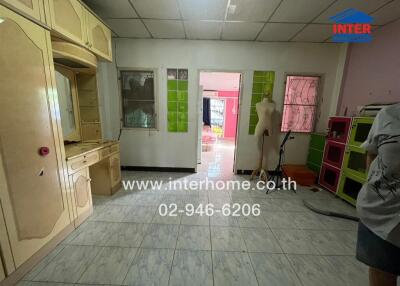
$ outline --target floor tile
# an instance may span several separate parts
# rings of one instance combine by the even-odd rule
[[[177,249],[200,250],[211,250],[210,228],[207,226],[193,226],[181,225],[179,230],[179,234],[177,243],[176,247]]]
[[[201,216],[197,214],[190,216],[183,214],[181,220],[181,225],[191,225],[208,226],[210,223],[210,217],[206,215]]]
[[[102,208],[100,212],[94,214],[90,219],[92,221],[117,222],[122,222],[124,218],[131,209],[132,207],[128,206],[118,205],[107,205]]]
[[[262,215],[267,224],[270,228],[286,228],[290,229],[297,228],[297,226],[294,221],[294,217],[293,213],[283,212],[262,212],[261,216]]]
[[[302,286],[296,274],[290,264],[290,263],[284,254],[254,253],[249,253],[249,255],[253,265],[259,285],[272,286]]]
[[[261,212],[261,213],[266,212],[271,212],[282,211],[282,209],[279,204],[279,203],[280,202],[275,199],[270,199],[266,198],[259,201]]]
[[[16,286],[74,286],[74,284],[70,283],[64,283],[50,282],[46,282],[28,281],[21,281],[17,283]]]
[[[314,213],[308,212],[293,212],[293,218],[295,225],[296,223],[296,228],[301,229],[309,229],[322,230],[326,229],[326,227],[320,219],[318,215]]]
[[[247,253],[235,252],[221,252],[213,251],[212,255],[213,259],[213,263],[214,283],[215,286],[226,286],[230,285],[245,286],[258,286],[257,280],[248,255]]]
[[[289,255],[288,257],[295,271],[304,285],[311,286],[321,286],[319,285],[329,286],[346,285],[345,281],[343,280],[341,275],[334,270],[334,264],[330,262],[326,257],[322,256],[300,255]]]
[[[122,220],[124,222],[146,223],[150,223],[155,215],[156,213],[157,208],[152,206],[133,206],[130,210]]]
[[[180,214],[176,214],[176,216],[167,215],[165,216],[161,216],[157,211],[154,217],[153,216],[152,223],[155,224],[173,224],[178,225],[181,223],[181,219],[182,215]]]
[[[268,226],[266,222],[262,216],[261,215],[259,216],[241,216],[237,218],[238,223],[239,227],[246,228],[246,227],[257,228],[267,228]]]
[[[321,255],[354,255],[356,252],[356,241],[352,239],[356,234],[352,231],[320,231],[310,230],[306,231],[312,243],[317,250]]]
[[[213,226],[228,226],[237,227],[238,225],[237,218],[232,216],[226,216],[221,213],[215,213],[211,216],[210,217],[210,225]]]
[[[246,251],[246,246],[242,236],[240,228],[230,227],[211,227],[211,235],[212,249],[216,251]]]
[[[296,254],[318,254],[317,250],[310,239],[306,231],[302,230],[286,229],[271,229],[281,247],[285,253]]]
[[[141,247],[148,248],[171,248],[171,249],[175,248],[177,240],[179,228],[179,225],[171,225],[151,224],[148,228],[145,236],[142,243]]]
[[[212,265],[211,252],[207,251],[196,251],[180,250],[176,250],[174,257],[171,275],[170,277],[169,286],[176,286],[180,285],[184,286],[188,285],[195,286],[212,286],[213,284]]]
[[[147,230],[148,224],[130,223],[118,223],[115,228],[114,232],[110,236],[110,238],[103,244],[107,246],[132,247],[139,247],[142,242]]]
[[[242,228],[241,230],[248,252],[261,252],[278,253],[282,253],[282,250],[280,246],[272,232],[268,229],[256,228]]]
[[[110,236],[114,233],[115,229],[118,225],[114,223],[104,222],[100,222],[88,221],[79,227],[77,236],[73,239],[71,241],[69,244],[78,245],[97,245],[101,246],[105,245]]]
[[[356,286],[360,286],[369,285],[368,272],[368,267],[356,260],[353,254],[352,256],[327,256],[325,257],[329,263],[329,265],[333,265],[334,269],[338,276],[342,277],[342,278],[346,283],[346,285]]]
[[[319,218],[324,225],[325,225],[325,229],[330,230],[353,230],[353,231],[357,230],[358,226],[358,222],[341,218],[332,217],[328,216],[320,215]]]
[[[127,223],[117,223],[114,232],[110,236],[108,240],[103,244],[107,246],[130,247],[139,247],[146,233],[148,225],[147,224]]]
[[[123,283],[125,285],[136,285],[145,286],[149,285],[160,286],[168,285],[168,281],[173,258],[174,250],[168,249],[139,249],[125,279]]]
[[[36,275],[48,265],[65,246],[64,244],[60,244],[46,256],[26,275],[23,278],[23,280],[33,280]]]
[[[43,281],[71,283],[76,283],[86,269],[92,262],[101,249],[100,247],[90,246],[77,246],[67,245],[34,279],[36,281]]]
[[[119,285],[123,282],[133,260],[135,256],[137,249],[135,248],[106,247],[105,247],[104,247],[96,257],[94,261],[90,265],[79,280],[79,283],[98,284],[115,284]]]

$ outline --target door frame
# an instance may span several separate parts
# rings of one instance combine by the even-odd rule
[[[209,73],[213,72],[216,73],[235,73],[240,74],[239,85],[239,92],[237,106],[237,119],[235,139],[234,158],[233,169],[233,173],[236,174],[237,172],[237,159],[238,141],[240,130],[240,119],[243,91],[244,76],[245,72],[244,70],[237,70],[217,69],[201,68],[197,70],[197,83],[196,87],[197,91],[197,105],[196,110],[198,114],[200,111],[200,95],[201,97],[201,103],[203,96],[199,91],[201,86],[200,83],[200,75],[202,72]],[[196,131],[196,152],[199,147],[199,140],[201,140],[202,132],[202,126],[199,125],[199,121],[197,117],[196,123],[197,127]],[[196,155],[196,172],[197,170],[197,163],[198,159]],[[201,162],[201,157],[200,160]]]

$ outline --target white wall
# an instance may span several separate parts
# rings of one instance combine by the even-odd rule
[[[277,105],[278,112],[282,111],[285,73],[310,73],[323,75],[323,86],[321,96],[320,114],[316,127],[316,131],[325,131],[329,117],[335,113],[338,95],[337,81],[341,78],[345,53],[342,46],[335,44],[297,43],[269,43],[247,42],[207,41],[115,39],[114,64],[103,63],[99,66],[100,94],[105,97],[102,120],[106,120],[104,133],[107,138],[118,138],[120,121],[119,97],[116,67],[133,68],[156,68],[157,78],[159,131],[124,130],[121,137],[121,164],[129,166],[184,167],[191,168],[196,167],[197,109],[199,70],[238,71],[243,73],[243,86],[240,109],[238,147],[236,169],[252,169],[256,167],[258,160],[257,138],[248,134],[248,130],[253,70],[272,70],[276,72],[275,86],[273,97]],[[189,133],[167,133],[166,68],[189,68]],[[295,135],[295,139],[287,144],[286,163],[305,163],[308,149],[309,135]],[[277,156],[277,149],[282,136],[279,134],[280,116],[276,115],[275,123],[277,132],[267,139],[269,169],[275,167]]]

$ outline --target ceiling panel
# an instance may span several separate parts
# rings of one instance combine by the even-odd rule
[[[102,1],[96,0],[84,0],[85,3],[97,14],[102,18],[138,18],[134,10],[128,0],[100,0]]]
[[[222,39],[225,40],[253,40],[255,39],[262,28],[264,24],[262,23],[256,23],[234,22],[225,22],[223,26],[222,35]]]
[[[304,24],[300,24],[280,23],[267,23],[263,30],[260,34],[257,40],[262,41],[288,41],[299,31],[306,25]]]
[[[267,21],[280,2],[280,0],[230,0],[230,7],[233,9],[228,9],[227,20],[244,21]]]
[[[332,35],[332,25],[318,24],[308,24],[298,35],[297,34],[293,40],[293,41],[298,42],[323,42],[327,39]]]
[[[228,0],[178,0],[179,6],[182,16],[186,20],[224,20],[227,6]]]
[[[149,38],[150,36],[142,22],[138,19],[107,19],[106,22],[115,33],[120,37],[146,38]]]
[[[374,17],[374,19],[373,23],[377,25],[383,25],[400,18],[400,0],[396,0],[392,2],[391,2],[383,7],[372,14],[370,15]]]
[[[158,38],[171,38],[180,39],[185,38],[185,34],[183,24],[183,22],[179,20],[144,20],[145,25],[146,25],[153,37]]]
[[[336,2],[319,16],[314,22],[317,23],[332,23],[329,19],[331,17],[347,9],[352,8],[356,9],[369,14],[377,9],[382,6],[391,1],[392,0],[362,0],[364,1],[356,0],[339,0]]]
[[[283,0],[283,1],[272,17],[270,21],[273,22],[293,22],[302,23],[309,22],[330,5],[334,0]]]
[[[223,22],[209,21],[185,21],[184,24],[186,31],[187,37],[190,39],[218,39],[220,38],[222,26]]]
[[[131,0],[131,2],[135,8],[138,13],[140,17],[144,18],[167,19],[179,19],[181,18],[176,0]]]

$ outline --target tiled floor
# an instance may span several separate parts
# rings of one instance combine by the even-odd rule
[[[20,284],[26,286],[78,284],[137,285],[250,285],[306,285],[368,285],[367,267],[355,260],[356,223],[330,217],[324,217],[311,212],[303,206],[302,199],[306,198],[346,213],[354,214],[355,209],[325,191],[316,193],[300,188],[297,193],[282,191],[266,194],[260,191],[224,190],[194,191],[174,190],[166,191],[148,190],[121,191],[112,197],[94,197],[95,213],[28,274]],[[198,173],[194,174],[135,172],[123,172],[124,179],[178,179],[201,180],[207,176],[215,178],[246,180],[247,176],[235,176],[231,174],[232,148],[222,145],[213,153],[205,153]],[[178,205],[208,203],[219,205],[226,203],[257,203],[261,205],[261,215],[257,217],[225,217],[221,215],[188,217],[184,215],[173,217],[163,217],[158,214],[158,205],[163,202],[178,203]]]

